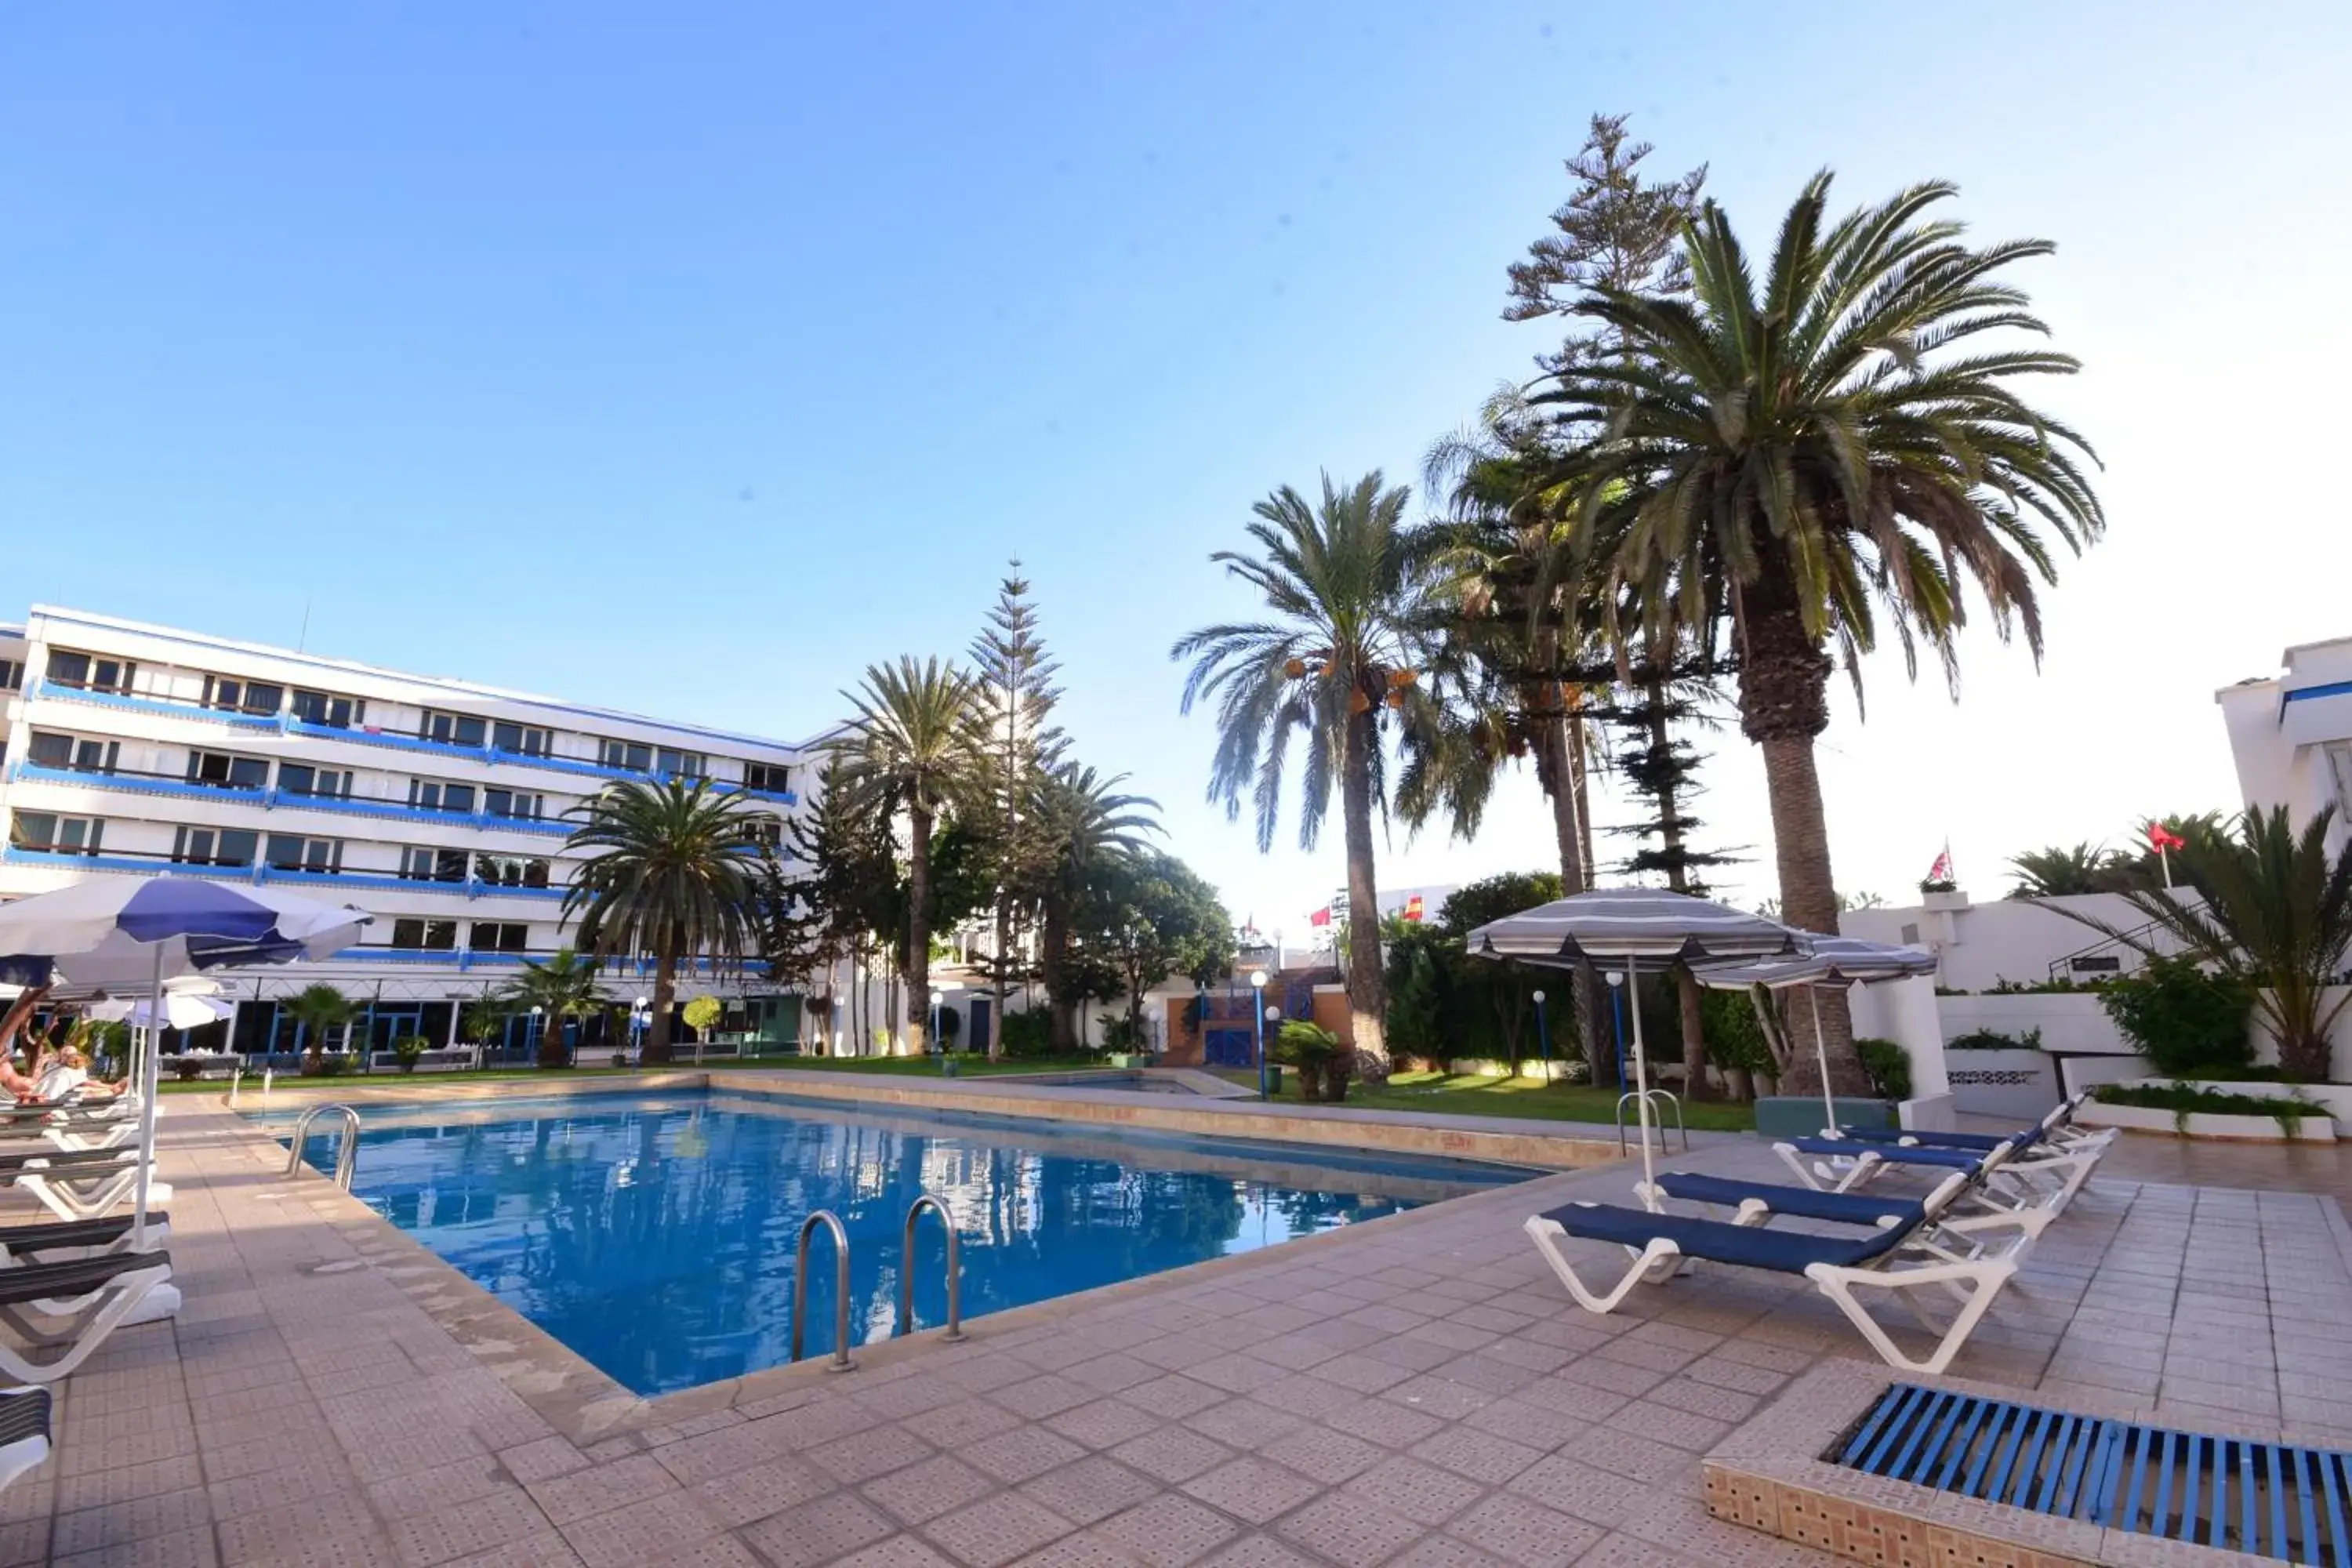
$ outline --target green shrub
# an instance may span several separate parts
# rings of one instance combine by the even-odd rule
[[[2104,1084],[2094,1090],[2094,1099],[2103,1103],[2173,1111],[2177,1128],[2185,1133],[2190,1114],[2212,1114],[2273,1118],[2291,1138],[2305,1117],[2324,1113],[2313,1102],[2295,1098],[2258,1096],[2222,1091],[2194,1084],[2167,1083]]]
[[[400,1071],[406,1073],[415,1071],[423,1054],[431,1047],[431,1041],[422,1035],[407,1035],[394,1039],[391,1047],[395,1056]]]
[[[316,1058],[315,1067],[306,1067],[304,1070],[311,1075],[331,1078],[344,1076],[351,1067],[350,1058],[345,1055],[322,1053]]]
[[[1053,1055],[1051,1015],[1043,1007],[1006,1013],[1000,1023],[1003,1056],[1015,1058],[1045,1058]]]
[[[1910,1063],[1906,1050],[1898,1043],[1888,1039],[1865,1037],[1855,1040],[1855,1047],[1863,1066],[1881,1098],[1900,1101],[1911,1098],[1912,1085]]]
[[[200,1059],[184,1055],[173,1061],[173,1071],[178,1079],[184,1082],[200,1079],[206,1065]]]
[[[2042,1033],[2038,1027],[2027,1031],[2020,1037],[1995,1030],[1980,1029],[1969,1032],[1946,1042],[1947,1050],[2042,1049]]]
[[[2102,993],[2100,1004],[2120,1030],[2157,1070],[2168,1076],[2234,1077],[2252,1062],[2248,1026],[2253,1001],[2252,990],[2238,977],[2208,973],[2191,960],[2156,956],[2138,973],[2114,980]]]
[[[1775,1073],[1778,1068],[1748,993],[1710,987],[1701,992],[1702,1027],[1707,1060],[1719,1069]]]

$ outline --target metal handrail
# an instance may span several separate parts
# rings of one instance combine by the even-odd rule
[[[285,1174],[290,1176],[298,1173],[303,1162],[303,1149],[312,1122],[320,1115],[332,1112],[341,1118],[341,1133],[332,1180],[346,1193],[352,1189],[358,1154],[361,1121],[358,1112],[347,1104],[315,1105],[305,1110],[296,1123]]]
[[[851,1283],[849,1243],[843,1223],[832,1211],[820,1209],[809,1215],[800,1229],[796,1247],[789,1361],[796,1363],[803,1358],[810,1240],[813,1232],[821,1221],[831,1233],[836,1250],[835,1347],[829,1370],[836,1373],[851,1371],[855,1365],[848,1352]]]
[[[1663,1099],[1673,1107],[1675,1129],[1681,1135],[1683,1152],[1689,1151],[1688,1138],[1679,1098],[1670,1091],[1660,1088],[1652,1088],[1644,1091],[1627,1091],[1620,1096],[1616,1107],[1615,1121],[1621,1156],[1626,1153],[1624,1110],[1627,1102],[1653,1098]],[[1666,1147],[1664,1120],[1654,1120],[1653,1125],[1657,1127],[1661,1151]]]
[[[940,1215],[946,1240],[945,1260],[948,1299],[948,1322],[941,1340],[948,1342],[959,1342],[966,1337],[961,1329],[961,1279],[960,1240],[950,1214],[941,1199],[927,1191],[911,1202],[905,1219],[897,1317],[893,1338],[911,1331],[913,1321],[912,1304],[916,1228],[921,1214],[927,1207]]]

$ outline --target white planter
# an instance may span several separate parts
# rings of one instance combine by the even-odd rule
[[[2292,1141],[2280,1122],[2272,1117],[2193,1113],[2187,1118],[2185,1135],[2191,1138],[2264,1142],[2334,1142],[2336,1137],[2334,1122],[2323,1114],[2309,1115],[2297,1122]],[[2113,1104],[2092,1100],[2081,1107],[2077,1119],[2084,1124],[2117,1126],[2127,1130],[2177,1135],[2184,1131],[2171,1110]]]

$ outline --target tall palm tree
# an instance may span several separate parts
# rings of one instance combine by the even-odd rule
[[[1995,277],[2011,263],[2051,253],[2044,240],[1965,247],[1958,224],[1926,216],[1956,188],[1933,181],[1829,223],[1827,172],[1804,187],[1759,275],[1715,202],[1704,203],[1685,235],[1694,296],[1689,301],[1592,288],[1575,309],[1614,331],[1627,353],[1566,368],[1529,398],[1550,415],[1545,488],[1571,499],[1566,514],[1589,561],[1638,592],[1650,635],[1704,623],[1711,594],[1728,601],[1742,731],[1764,755],[1784,919],[1811,931],[1835,931],[1836,894],[1813,745],[1828,721],[1827,685],[1840,658],[1858,680],[1858,661],[1890,626],[1912,666],[1924,641],[1955,680],[1967,584],[1975,584],[2002,636],[2019,627],[2038,659],[2042,637],[2035,584],[2055,581],[2049,535],[2076,552],[2101,534],[2105,519],[2081,459],[2095,460],[2080,435],[2021,399],[2016,377],[2073,373],[2074,358],[2035,347],[1979,348],[1974,339],[1999,329],[2046,333],[2024,293]],[[1866,1089],[1841,994],[1822,997],[1832,1076],[1842,1090]]]
[[[856,710],[844,731],[825,744],[838,769],[835,782],[870,819],[894,823],[903,816],[908,826],[908,915],[901,957],[907,1038],[916,1055],[925,1049],[929,1001],[930,867],[933,828],[940,817],[967,803],[985,775],[990,749],[972,679],[950,663],[903,657],[894,665],[870,666],[859,690],[845,693]]]
[[[528,1014],[537,1009],[545,1019],[538,1048],[538,1065],[543,1068],[562,1067],[570,1060],[564,1046],[564,1026],[567,1019],[593,1017],[612,1003],[599,986],[599,965],[568,947],[560,949],[544,963],[525,959],[519,973],[499,991],[499,1001],[513,1013]]]
[[[1305,742],[1305,770],[1299,791],[1299,842],[1313,849],[1335,785],[1341,795],[1351,932],[1345,973],[1360,1070],[1383,1079],[1390,1065],[1383,1037],[1385,987],[1379,943],[1372,817],[1389,805],[1383,730],[1392,714],[1406,729],[1434,725],[1434,705],[1416,685],[1429,654],[1429,580],[1405,534],[1406,487],[1388,489],[1376,470],[1343,490],[1325,476],[1319,507],[1286,485],[1256,505],[1248,531],[1257,552],[1217,552],[1211,558],[1263,596],[1268,619],[1207,626],[1177,641],[1171,657],[1193,659],[1181,700],[1186,713],[1202,698],[1216,700],[1219,732],[1208,795],[1237,817],[1244,790],[1252,798],[1260,848],[1270,848],[1279,817],[1283,780],[1294,736]]]
[[[1037,779],[1028,811],[1047,859],[1039,898],[1043,979],[1052,1010],[1053,1044],[1056,1053],[1074,1054],[1079,1049],[1079,999],[1065,999],[1062,993],[1075,913],[1107,866],[1146,850],[1145,835],[1161,832],[1153,816],[1159,803],[1149,797],[1119,792],[1128,775],[1099,776],[1093,768],[1066,763]],[[1002,1027],[992,1040],[992,1057],[1002,1057]]]
[[[321,1069],[328,1032],[350,1025],[357,1011],[351,1000],[332,985],[322,982],[310,984],[280,1005],[297,1022],[298,1049],[306,1051],[301,1071],[313,1074]]]
[[[2193,818],[2184,826],[2185,847],[2173,853],[2202,896],[2171,889],[2137,889],[2126,895],[2141,915],[2177,942],[2183,954],[2243,978],[2254,988],[2254,1010],[2278,1041],[2280,1066],[2287,1076],[2316,1083],[2331,1077],[2330,1031],[2352,997],[2328,992],[2345,984],[2352,952],[2352,844],[2331,858],[2326,845],[2336,809],[2326,807],[2297,830],[2284,806],[2247,810],[2224,829]],[[2105,922],[2067,910],[2084,922],[2149,952],[2156,951],[2136,933],[2120,932]]]
[[[599,958],[651,954],[655,963],[652,1015],[643,1054],[647,1064],[667,1061],[678,963],[705,952],[720,964],[737,963],[754,943],[754,875],[764,853],[762,814],[746,808],[740,791],[714,789],[706,779],[656,783],[618,782],[566,813],[577,822],[565,848],[590,851],[563,898],[559,925],[581,916],[578,950]]]

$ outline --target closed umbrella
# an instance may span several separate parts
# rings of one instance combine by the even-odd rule
[[[184,1031],[228,1019],[235,1007],[214,995],[197,993],[167,984],[163,999],[162,1011],[163,1026]],[[91,1005],[87,1010],[91,1017],[109,1022],[124,1022],[138,1029],[152,1029],[157,1007],[152,997],[111,997]]]
[[[1835,1132],[1837,1121],[1818,1005],[1818,990],[1824,985],[1845,989],[1858,984],[1933,974],[1938,963],[1936,955],[1923,949],[1838,936],[1812,937],[1810,956],[1748,963],[1719,963],[1693,969],[1696,979],[1710,987],[1743,989],[1758,984],[1775,990],[1798,985],[1806,987],[1812,1017],[1818,1064],[1825,1109],[1824,1131]]]
[[[1809,954],[1814,938],[1755,914],[1659,889],[1592,889],[1475,928],[1465,938],[1465,950],[1475,955],[1564,969],[1589,961],[1625,970],[1633,1021],[1633,1050],[1645,1189],[1654,1184],[1645,1052],[1636,976],[1642,972],[1660,973],[1678,964],[1752,961]]]
[[[166,980],[212,969],[325,957],[352,941],[370,915],[267,888],[165,875],[137,880],[100,878],[0,906],[0,955],[52,959],[55,977],[63,984],[117,993],[136,987],[143,967],[152,1005],[163,1007]],[[143,1247],[155,1132],[156,1054],[150,1045],[140,1070],[140,1148],[132,1245]]]

